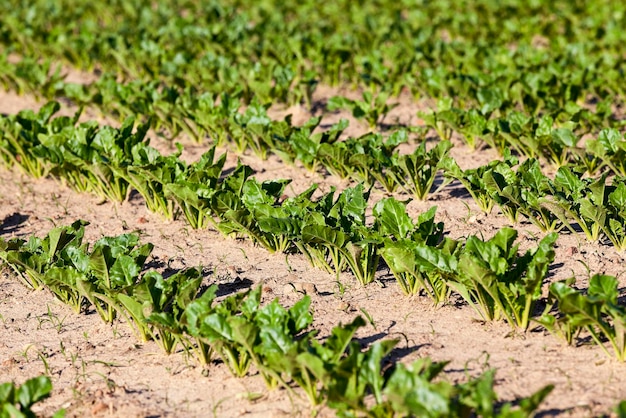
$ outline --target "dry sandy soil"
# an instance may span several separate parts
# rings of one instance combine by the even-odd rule
[[[482,323],[471,308],[459,301],[434,309],[426,298],[404,296],[387,270],[378,271],[380,281],[363,288],[347,273],[338,278],[310,267],[302,256],[272,255],[246,241],[229,239],[212,230],[191,230],[182,219],[167,223],[147,210],[141,197],[133,195],[123,204],[106,203],[91,195],[78,194],[54,179],[33,180],[16,170],[0,169],[0,234],[4,239],[45,234],[50,228],[82,219],[89,221],[88,239],[134,231],[155,245],[151,262],[162,270],[204,265],[208,283],[218,283],[222,294],[263,283],[265,302],[277,298],[285,305],[291,305],[301,297],[290,284],[309,289],[316,327],[324,337],[335,324],[348,322],[365,310],[374,320],[357,334],[363,345],[384,338],[400,338],[394,357],[405,363],[427,355],[436,360],[451,360],[444,377],[458,382],[492,368],[497,368],[497,392],[504,401],[528,395],[549,383],[556,386],[542,406],[538,416],[586,417],[608,415],[619,401],[626,398],[626,365],[606,356],[600,347],[582,343],[575,347],[566,346],[555,337],[533,327],[525,334],[511,333],[507,323]],[[30,292],[5,269],[0,277],[0,381],[22,381],[43,373],[50,374],[55,388],[50,399],[41,404],[40,412],[45,416],[62,407],[72,416],[120,417],[281,416],[332,416],[332,410],[312,411],[304,399],[290,398],[284,390],[269,391],[258,374],[240,380],[231,376],[223,364],[212,364],[208,369],[198,366],[181,352],[166,357],[154,342],[139,343],[124,323],[105,325],[96,314],[78,315],[44,291]],[[586,243],[583,236],[562,233],[548,281],[577,277],[577,285],[585,287],[590,272],[622,275],[625,258],[608,245]],[[461,187],[452,185],[423,202],[412,202],[409,206],[413,216],[435,205],[449,235],[455,238],[477,233],[489,238],[508,221],[495,210],[489,217],[483,214]],[[302,191],[315,181],[323,192],[333,185],[343,189],[351,183],[283,164],[274,156],[263,162],[251,155],[242,155],[242,161],[252,166],[260,179],[291,178],[290,194]],[[452,153],[463,168],[475,167],[498,157],[490,150],[471,152],[458,140]],[[41,106],[33,98],[0,94],[0,113],[11,113]],[[404,100],[387,121],[419,124],[416,113],[420,106]],[[531,224],[516,224],[522,250],[533,245],[540,234]],[[184,141],[186,159],[196,159],[208,146]],[[275,110],[275,114],[294,113],[294,123],[309,117],[307,110],[296,107],[285,110]],[[351,135],[364,131],[365,127],[351,120]],[[166,153],[169,146],[155,137],[152,143]],[[324,123],[330,123],[344,114],[332,114],[324,116]],[[322,101],[335,91],[320,90],[317,99]],[[233,167],[238,157],[231,152],[227,164]],[[373,192],[373,202],[384,196],[380,191]],[[86,116],[104,121],[95,111]]]

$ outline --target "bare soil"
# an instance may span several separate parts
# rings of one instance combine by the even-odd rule
[[[541,408],[539,416],[586,417],[608,415],[619,401],[626,398],[626,365],[608,357],[599,347],[582,341],[577,347],[566,346],[555,337],[533,327],[526,334],[512,333],[507,323],[482,323],[473,310],[459,299],[435,309],[426,298],[403,296],[388,270],[378,271],[379,281],[363,288],[348,273],[337,277],[312,268],[301,255],[272,255],[247,241],[230,239],[212,230],[193,230],[181,219],[169,223],[147,210],[141,197],[133,194],[127,202],[116,204],[75,192],[53,178],[36,180],[6,168],[0,169],[0,234],[4,239],[44,234],[55,225],[66,225],[79,218],[90,222],[86,237],[92,241],[100,237],[134,231],[156,246],[150,262],[162,271],[204,265],[207,283],[217,283],[222,295],[262,283],[265,302],[277,298],[286,306],[295,303],[305,292],[311,295],[315,326],[324,337],[334,325],[351,321],[358,314],[368,313],[373,321],[357,334],[362,345],[381,339],[396,338],[400,340],[393,358],[406,363],[427,355],[436,360],[450,360],[444,378],[459,382],[493,367],[497,369],[497,393],[508,402],[527,395],[550,383],[556,386]],[[41,404],[41,414],[48,415],[63,406],[71,417],[199,417],[210,416],[229,417],[332,416],[330,409],[312,410],[304,399],[290,398],[285,390],[267,390],[261,377],[254,374],[241,380],[231,376],[224,364],[214,363],[207,369],[196,364],[182,351],[166,357],[154,342],[140,343],[122,321],[109,327],[95,314],[77,315],[45,291],[31,292],[6,270],[0,275],[0,381],[22,381],[43,373],[50,374],[55,388],[50,399]],[[548,281],[577,277],[577,286],[586,287],[590,272],[618,275],[623,287],[624,256],[608,245],[585,242],[583,235],[561,234]],[[453,184],[422,202],[414,201],[408,206],[414,216],[434,205],[438,206],[437,215],[452,238],[481,233],[486,239],[508,223],[500,213],[482,214],[468,194],[458,185]],[[325,192],[332,186],[345,189],[350,182],[282,163],[276,156],[263,161],[251,155],[241,155],[242,162],[255,168],[259,179],[290,178],[289,193],[297,193],[317,182]],[[463,168],[476,167],[498,157],[492,150],[471,151],[456,138],[452,154]],[[403,98],[386,122],[420,124],[415,112],[426,105]],[[2,93],[0,97],[0,113],[13,113],[26,108],[36,109],[42,104],[31,98]],[[532,224],[515,224],[522,250],[535,245],[541,234]],[[195,160],[209,147],[182,140],[186,159]],[[311,114],[305,108],[273,109],[274,117],[293,112],[295,122],[306,120]],[[322,103],[337,91],[326,88],[318,90],[316,101]],[[349,135],[366,132],[367,127],[352,119]],[[349,115],[338,113],[324,116],[324,125]],[[153,144],[166,153],[172,148],[155,136]],[[239,156],[229,153],[227,166],[234,167]],[[386,195],[376,189],[372,196],[373,203]],[[84,117],[106,120],[94,110]]]

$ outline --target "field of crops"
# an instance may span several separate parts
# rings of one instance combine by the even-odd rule
[[[527,417],[626,417],[626,283],[624,257],[626,249],[626,4],[616,1],[376,0],[326,2],[147,0],[6,0],[0,8],[0,417],[61,416],[160,416]]]

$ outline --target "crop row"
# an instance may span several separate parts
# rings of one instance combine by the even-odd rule
[[[356,413],[377,417],[390,417],[400,413],[418,416],[466,416],[473,412],[481,416],[516,417],[528,416],[553,389],[549,385],[527,398],[519,401],[519,407],[514,409],[511,404],[496,404],[497,397],[493,390],[495,371],[491,370],[462,384],[453,384],[437,379],[448,362],[434,363],[426,357],[406,366],[398,363],[390,370],[382,370],[382,362],[392,351],[398,341],[390,340],[374,343],[364,351],[353,338],[356,331],[366,323],[360,316],[347,325],[336,326],[326,340],[318,341],[316,330],[310,328],[313,320],[310,308],[310,299],[307,295],[287,310],[276,301],[261,306],[261,287],[228,296],[218,301],[216,285],[201,290],[202,274],[199,268],[182,270],[165,279],[155,270],[145,270],[144,265],[153,246],[140,243],[136,234],[100,238],[91,248],[83,241],[85,222],[77,221],[70,226],[53,228],[44,238],[0,240],[0,257],[28,287],[36,289],[44,287],[79,312],[94,308],[105,322],[113,322],[117,315],[123,316],[141,340],[155,340],[167,354],[174,353],[179,345],[203,364],[209,364],[217,354],[234,376],[244,377],[253,364],[270,388],[281,387],[294,394],[292,386],[300,387],[306,394],[313,407],[325,403],[344,417]],[[366,402],[368,395],[374,402]]]
[[[543,174],[538,160],[531,158],[519,164],[516,158],[508,156],[504,161],[495,160],[488,164],[475,169],[461,170],[453,160],[448,159],[443,163],[446,176],[459,180],[472,196],[480,208],[486,213],[490,213],[496,204],[511,223],[517,223],[521,215],[544,232],[559,231],[565,228],[574,234],[582,230],[587,240],[593,242],[608,238],[617,250],[623,251],[626,247],[626,176],[613,176],[611,184],[607,184],[607,173],[597,178],[583,177],[581,172],[566,166],[560,167],[553,180]]]
[[[207,134],[218,147],[233,142],[239,153],[249,148],[263,159],[270,153],[278,154],[287,162],[299,161],[310,169],[320,164],[333,173],[345,177],[351,175],[365,181],[377,181],[390,191],[404,183],[395,179],[399,175],[410,176],[407,168],[398,174],[399,168],[407,165],[394,153],[395,147],[407,139],[402,136],[383,144],[379,134],[371,133],[359,138],[352,138],[344,144],[335,142],[347,126],[344,121],[336,125],[325,135],[311,133],[321,122],[321,118],[312,118],[300,127],[293,126],[289,117],[279,121],[270,119],[265,106],[255,99],[242,111],[239,97],[223,93],[218,100],[211,94],[173,88],[160,87],[158,82],[145,83],[138,81],[120,84],[113,78],[105,76],[88,85],[65,83],[57,72],[49,76],[51,69],[32,60],[10,65],[5,55],[2,70],[5,87],[28,92],[51,99],[62,97],[82,106],[98,106],[103,112],[114,113],[123,118],[140,115],[149,119],[155,130],[167,129],[169,137],[174,138],[182,131],[199,140]],[[574,103],[565,108],[533,116],[512,109],[498,116],[491,116],[493,108],[484,108],[464,110],[453,106],[451,100],[441,100],[436,111],[419,113],[427,126],[435,130],[443,140],[450,139],[452,132],[457,132],[473,150],[481,141],[502,153],[513,148],[519,155],[534,158],[543,157],[557,166],[572,164],[582,167],[592,176],[598,170],[607,169],[617,174],[626,175],[626,142],[618,129],[625,123],[612,117],[612,110],[608,103],[596,105],[595,112]],[[328,110],[342,108],[349,109],[355,117],[367,119],[371,125],[381,122],[391,107],[385,94],[375,96],[365,92],[363,100],[352,100],[339,96],[329,99]],[[584,147],[579,147],[580,138],[589,134],[596,135],[596,139],[586,141]],[[353,170],[345,169],[351,165],[359,167]]]
[[[142,191],[132,177],[136,170],[147,170],[150,165],[157,167],[165,165],[176,166],[176,171],[185,171],[184,164],[176,156],[162,157],[149,147],[145,138],[149,123],[142,124],[136,133],[132,134],[134,118],[127,118],[120,129],[99,126],[92,122],[77,124],[78,114],[73,117],[51,117],[61,108],[57,102],[50,102],[37,113],[23,111],[14,116],[0,117],[3,130],[0,140],[0,152],[6,163],[19,165],[30,175],[40,177],[50,173],[63,178],[76,171],[76,179],[69,182],[81,192],[89,186],[78,177],[99,178],[102,186],[94,185],[96,191],[116,201],[124,201],[128,184]],[[448,141],[444,141],[428,151],[424,142],[411,154],[400,154],[396,148],[410,139],[405,129],[398,131],[386,138],[376,132],[339,142],[338,138],[347,126],[347,121],[343,120],[323,132],[313,133],[321,118],[313,118],[301,126],[293,126],[289,117],[279,123],[269,119],[263,106],[250,105],[244,114],[235,113],[229,120],[228,138],[237,138],[239,150],[250,148],[264,158],[271,151],[287,162],[298,161],[312,171],[322,166],[332,173],[371,185],[378,181],[391,191],[401,188],[421,199],[427,196],[437,175],[439,163],[452,147]],[[95,167],[99,167],[99,173],[87,173]]]
[[[530,158],[543,158],[558,168],[564,165],[574,165],[593,175],[598,171],[607,170],[622,176],[626,175],[625,157],[626,153],[626,141],[618,129],[624,126],[624,121],[613,118],[612,109],[606,105],[597,105],[595,112],[575,104],[553,113],[546,112],[540,116],[533,116],[514,110],[493,118],[476,109],[463,110],[451,106],[451,101],[439,104],[439,110],[421,115],[428,126],[434,129],[442,139],[449,139],[454,131],[458,133],[473,150],[481,141],[495,149],[502,155],[511,150],[522,156]],[[579,146],[580,139],[591,135],[594,139],[586,139],[583,147]]]
[[[197,163],[187,164],[176,153],[165,157],[149,145],[145,136],[149,125],[144,123],[133,133],[134,120],[129,117],[119,129],[100,126],[92,122],[76,124],[77,116],[51,118],[60,105],[51,101],[36,113],[29,111],[1,118],[0,156],[7,165],[18,165],[31,175],[39,177],[49,174],[60,178],[80,192],[89,191],[116,201],[125,201],[131,187],[143,196],[149,209],[171,220],[179,209],[193,228],[202,228],[212,223],[226,234],[244,234],[271,251],[288,251],[294,246],[308,256],[311,252],[300,235],[306,222],[293,214],[303,212],[297,206],[322,207],[321,202],[334,200],[332,194],[311,202],[315,187],[292,199],[281,201],[282,192],[289,181],[278,181],[261,185],[251,179],[252,169],[242,165],[228,175],[223,174],[225,155],[215,157],[215,146],[205,153]],[[341,123],[322,133],[311,133],[319,118],[310,123],[296,128],[286,121],[272,126],[266,136],[275,139],[271,148],[285,159],[297,158],[311,169],[320,163],[333,173],[358,180],[370,185],[376,181],[390,191],[401,185],[403,189],[422,199],[428,195],[438,174],[443,173],[445,182],[458,179],[487,214],[496,204],[512,223],[518,222],[520,214],[548,233],[566,228],[575,233],[579,228],[591,242],[607,237],[619,251],[626,247],[626,184],[624,177],[614,176],[611,185],[607,184],[608,171],[596,178],[582,178],[579,166],[561,165],[553,181],[543,174],[537,160],[531,157],[519,165],[518,159],[510,156],[475,169],[461,170],[449,156],[450,142],[442,141],[427,151],[425,141],[411,154],[399,154],[396,147],[409,139],[405,131],[398,131],[385,138],[377,133],[335,142],[345,125]],[[594,167],[606,166],[620,172],[624,171],[626,141],[614,130],[602,131],[597,140],[588,140],[590,148],[603,150]],[[347,265],[363,283],[373,280],[376,257],[359,266],[354,260]],[[354,243],[372,239],[362,233],[344,229],[342,239]],[[364,226],[367,193],[361,192],[361,212],[351,216]],[[242,130],[239,137],[256,137],[251,143],[261,143],[252,126]],[[326,269],[340,271],[344,268],[340,263]],[[319,212],[329,211],[332,203],[326,203],[327,209],[313,209]],[[316,261],[319,257],[311,254],[313,264],[326,266]]]
[[[240,94],[246,100],[298,102],[309,95],[318,83],[352,85],[397,94],[403,89],[433,98],[452,97],[463,107],[472,104],[495,110],[522,108],[529,114],[561,108],[592,96],[602,100],[625,96],[621,78],[626,62],[620,51],[624,40],[624,7],[609,1],[598,2],[592,6],[566,2],[537,1],[531,5],[514,2],[503,3],[486,0],[460,5],[453,2],[420,2],[414,5],[390,1],[354,4],[346,0],[322,6],[311,0],[292,4],[269,0],[258,2],[205,2],[162,0],[156,5],[146,0],[97,4],[82,0],[66,7],[67,0],[48,1],[40,0],[27,3],[7,2],[0,9],[0,41],[7,51],[25,56],[63,61],[82,69],[106,71],[115,79],[157,80],[183,88],[197,86],[202,92]]]

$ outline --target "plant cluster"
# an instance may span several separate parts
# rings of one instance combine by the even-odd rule
[[[612,116],[612,110],[608,103],[599,104],[594,112],[573,103],[565,109],[561,109],[536,115],[529,115],[517,110],[510,111],[499,117],[484,115],[475,109],[467,110],[451,107],[451,101],[440,101],[436,111],[420,113],[427,126],[435,130],[441,139],[449,139],[453,132],[457,132],[472,149],[476,148],[479,140],[504,155],[512,150],[519,155],[532,159],[543,158],[557,168],[567,165],[586,172],[591,176],[600,171],[606,171],[623,176],[626,171],[623,163],[626,141],[618,129],[624,126],[624,122]],[[593,134],[594,139],[587,139],[581,147],[581,139]]]
[[[92,191],[112,200],[122,201],[126,198],[129,184],[144,194],[157,193],[143,189],[153,187],[142,180],[157,175],[163,184],[178,181],[178,172],[187,170],[187,166],[176,155],[164,157],[150,147],[145,135],[151,123],[140,124],[133,134],[134,117],[129,116],[119,129],[98,125],[93,122],[76,123],[79,113],[72,117],[52,117],[60,108],[59,102],[49,102],[37,112],[23,111],[14,116],[0,117],[0,127],[5,128],[0,140],[0,154],[5,163],[22,167],[29,174],[39,178],[48,174],[63,178],[78,191]],[[388,192],[400,188],[420,199],[425,199],[431,191],[436,177],[451,146],[450,141],[441,141],[428,150],[424,141],[411,154],[400,154],[397,146],[408,142],[409,136],[405,130],[398,130],[385,139],[380,133],[372,133],[338,142],[339,136],[348,125],[344,119],[323,132],[313,132],[322,119],[314,117],[302,126],[294,126],[289,116],[279,123],[268,118],[266,108],[253,102],[243,114],[235,112],[222,118],[229,127],[219,136],[233,139],[240,151],[250,148],[263,158],[270,151],[278,155],[286,162],[299,162],[312,171],[322,166],[332,174],[373,185],[379,182]],[[194,164],[188,169],[196,173],[212,162],[203,157],[203,164]],[[210,123],[214,130],[219,123]],[[165,209],[168,219],[172,215]]]
[[[80,0],[70,11],[62,0],[51,3],[41,0],[26,4],[10,2],[0,9],[1,41],[10,52],[17,51],[26,58],[62,61],[85,70],[100,69],[114,79],[127,79],[151,82],[156,79],[176,88],[184,89],[193,86],[203,92],[239,94],[248,104],[254,96],[262,102],[277,101],[293,103],[309,99],[318,83],[354,85],[395,95],[406,88],[414,94],[437,98],[454,98],[464,108],[471,105],[486,115],[518,107],[533,116],[544,110],[563,109],[590,95],[601,99],[625,96],[619,73],[624,70],[624,58],[617,52],[623,41],[623,7],[606,0],[593,6],[539,0],[531,5],[514,2],[503,4],[490,0],[483,0],[457,8],[454,2],[420,3],[418,7],[391,1],[354,5],[346,0],[323,6],[311,1],[289,4],[276,1],[202,3],[162,0],[156,6],[144,0],[121,4],[96,5]]]
[[[513,229],[503,229],[486,242],[472,235],[463,242],[446,239],[442,241],[443,224],[434,222],[434,208],[420,216],[415,224],[407,214],[403,204],[391,198],[380,201],[374,208],[375,223],[371,229],[364,225],[365,198],[362,187],[346,190],[334,201],[332,192],[315,203],[326,211],[315,211],[305,207],[288,212],[289,205],[298,201],[298,197],[275,209],[259,197],[268,197],[261,184],[254,182],[256,194],[246,195],[243,201],[253,199],[267,211],[275,214],[282,210],[283,216],[261,217],[257,223],[246,223],[255,211],[242,216],[241,209],[217,227],[227,231],[248,231],[249,236],[259,235],[263,242],[301,250],[314,266],[338,273],[348,268],[361,284],[366,284],[374,280],[381,254],[406,294],[425,293],[436,303],[446,302],[453,288],[486,320],[506,319],[513,328],[526,329],[549,265],[553,260],[556,234],[550,234],[537,247],[520,256],[514,242],[517,235]],[[105,321],[112,322],[118,312],[142,324],[145,309],[153,312],[148,321],[168,325],[171,334],[165,337],[159,333],[159,341],[165,341],[170,352],[180,337],[180,328],[170,322],[181,316],[182,308],[199,289],[200,279],[198,270],[183,271],[165,280],[156,271],[139,275],[152,248],[151,244],[139,245],[137,235],[131,234],[99,239],[91,250],[83,241],[85,221],[77,221],[70,226],[54,228],[45,238],[0,240],[0,258],[16,272],[26,286],[36,289],[46,286],[56,297],[72,306],[79,312],[93,306]],[[153,326],[136,326],[142,340],[154,337]],[[165,306],[178,312],[156,316]],[[183,297],[175,294],[185,288]]]
[[[461,170],[454,160],[448,158],[442,163],[445,175],[451,179],[460,181],[483,211],[489,214],[494,206],[498,206],[501,212],[513,223],[518,223],[521,215],[544,232],[559,231],[566,228],[573,233],[581,230],[589,241],[598,241],[607,238],[619,252],[626,249],[626,231],[624,225],[626,221],[626,178],[622,176],[613,176],[609,185],[606,173],[598,178],[586,177],[568,165],[561,166],[556,173],[555,178],[551,179],[543,174],[538,160],[530,158],[519,164],[517,158],[508,156],[502,161],[495,160],[488,164],[475,169]]]
[[[289,133],[280,142],[297,151],[297,158],[312,167],[321,162],[330,172],[343,177],[350,177],[370,185],[376,182],[393,192],[398,186],[420,199],[426,198],[439,172],[443,170],[448,181],[459,180],[473,197],[481,209],[488,213],[496,204],[512,223],[518,222],[520,214],[543,231],[558,231],[565,227],[573,232],[580,228],[591,242],[606,236],[619,251],[626,245],[626,234],[624,229],[625,193],[624,177],[613,175],[612,185],[607,185],[607,174],[597,177],[581,178],[581,168],[567,164],[560,166],[554,181],[543,174],[537,159],[531,157],[518,166],[518,159],[507,154],[502,162],[497,160],[476,169],[462,170],[447,154],[451,146],[448,141],[441,141],[427,152],[425,141],[411,154],[399,154],[395,148],[408,140],[406,131],[398,131],[385,139],[378,133],[335,143],[342,124],[327,133],[310,133],[320,119],[316,119],[315,124],[296,128],[284,121],[284,127]],[[148,124],[141,125],[133,132],[134,120],[129,117],[119,129],[99,126],[92,122],[76,124],[77,116],[52,118],[60,104],[51,101],[37,113],[26,111],[0,119],[4,131],[0,140],[0,154],[5,164],[19,166],[34,177],[49,175],[59,177],[78,191],[89,191],[108,199],[124,201],[131,187],[143,196],[149,209],[172,220],[180,209],[194,229],[204,227],[213,220],[212,216],[221,217],[226,211],[216,207],[216,199],[240,193],[252,170],[242,165],[225,181],[223,173],[225,155],[216,158],[214,146],[205,153],[197,163],[187,164],[179,158],[180,152],[165,157],[150,146],[146,136]],[[619,167],[624,140],[619,138],[615,130],[604,130],[597,140],[589,141],[596,148],[603,150],[596,167]],[[266,243],[258,233],[254,239],[273,251],[287,249],[287,243]],[[274,199],[282,196],[276,189]],[[288,155],[284,147],[281,152]]]
[[[348,269],[362,285],[374,281],[381,253],[406,293],[413,294],[424,290],[437,304],[446,301],[449,294],[446,276],[457,276],[455,267],[458,255],[450,254],[457,249],[457,243],[448,240],[440,244],[444,225],[434,222],[434,209],[426,213],[414,224],[401,203],[394,199],[382,200],[374,209],[374,226],[366,225],[366,212],[369,196],[362,185],[347,189],[335,197],[335,190],[312,200],[315,186],[292,198],[283,199],[284,189],[289,181],[283,180],[259,182],[255,180],[249,167],[241,165],[226,177],[222,175],[225,157],[215,158],[215,147],[205,153],[197,163],[187,165],[175,154],[165,158],[142,140],[145,131],[132,135],[128,124],[120,129],[137,140],[109,149],[118,158],[103,163],[108,172],[134,187],[144,198],[148,207],[170,218],[174,216],[175,203],[193,228],[199,228],[211,223],[226,235],[244,236],[272,252],[301,252],[315,266],[337,274]],[[425,251],[433,264],[426,266],[419,254]],[[446,150],[449,145],[442,141],[433,151]],[[527,326],[527,321],[518,321],[517,325]],[[69,179],[76,179],[78,175],[68,174]],[[465,246],[461,246],[457,254],[464,252]],[[430,178],[435,174],[430,166]],[[93,166],[85,164],[87,171]],[[123,183],[114,179],[108,182]],[[85,140],[88,144],[97,141]],[[111,137],[124,137],[120,134]]]
[[[407,367],[396,363],[391,370],[383,370],[383,361],[397,344],[396,339],[374,343],[365,350],[354,339],[354,333],[366,323],[360,316],[349,324],[335,327],[328,338],[319,341],[317,331],[311,328],[313,317],[310,310],[310,299],[307,295],[287,310],[276,300],[261,306],[261,286],[217,300],[217,285],[201,289],[202,278],[199,268],[181,270],[165,280],[156,270],[141,271],[151,248],[150,244],[139,245],[136,236],[126,234],[115,237],[104,237],[94,243],[92,250],[83,241],[85,222],[78,221],[70,226],[54,228],[43,240],[33,237],[27,242],[18,239],[0,241],[2,262],[11,267],[29,287],[35,288],[32,277],[39,277],[38,287],[46,287],[58,298],[81,312],[94,307],[104,321],[113,322],[120,313],[142,341],[155,340],[167,355],[175,352],[179,345],[203,364],[209,364],[217,354],[234,376],[245,377],[252,365],[260,372],[269,388],[282,387],[292,394],[294,385],[303,389],[313,407],[324,403],[345,417],[357,413],[375,417],[391,417],[398,413],[435,416],[464,416],[473,411],[480,415],[525,416],[533,412],[553,388],[548,386],[520,402],[516,410],[508,403],[494,410],[494,369],[461,385],[435,380],[447,363],[433,363],[426,357]],[[34,402],[48,395],[51,386],[48,378],[38,378],[17,389],[5,384],[0,392],[0,404],[11,412],[12,404],[19,402],[21,411],[27,411]],[[374,406],[365,400],[374,396]]]
[[[579,336],[584,329],[591,337],[593,342],[601,347],[607,355],[611,356],[604,343],[608,342],[612,350],[613,356],[622,362],[626,361],[626,310],[623,305],[618,303],[618,279],[612,276],[597,274],[590,278],[588,290],[584,293],[573,287],[567,282],[554,282],[549,289],[549,303],[544,314],[536,321],[552,333],[564,339],[568,344],[572,344],[575,338]]]

